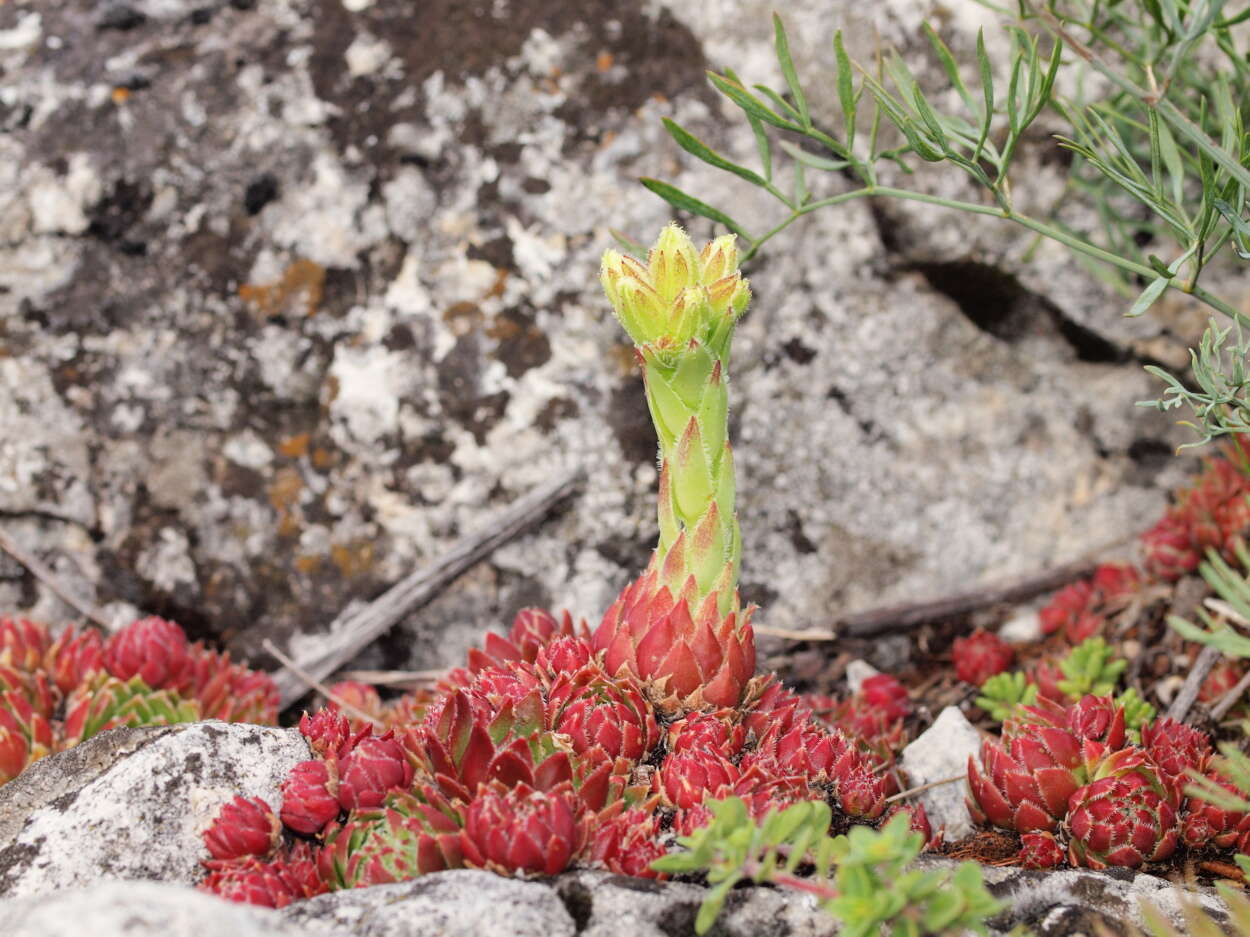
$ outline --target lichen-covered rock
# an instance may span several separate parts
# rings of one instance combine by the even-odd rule
[[[1185,902],[1193,903],[1220,922],[1228,921],[1228,911],[1210,889],[1188,890],[1155,876],[1123,869],[1101,872],[1079,869],[1045,871],[998,867],[984,867],[984,877],[991,893],[1007,905],[1007,909],[989,922],[994,932],[1005,933],[1022,924],[1041,937],[1066,937],[1071,934],[1107,932],[1114,934],[1127,934],[1126,924],[1143,930],[1147,922],[1141,911],[1144,903],[1151,905],[1183,932],[1187,932],[1183,910]],[[947,863],[951,860],[929,859],[929,863]]]
[[[708,89],[703,68],[732,66],[750,80],[775,80],[768,2],[586,4],[562,0],[467,4],[454,0],[291,0],[222,4],[148,0],[105,6],[13,0],[0,6],[0,400],[0,503],[7,531],[48,560],[64,582],[101,604],[117,599],[219,636],[250,658],[262,640],[326,626],[350,599],[373,595],[570,461],[594,463],[580,502],[464,577],[363,665],[434,667],[459,660],[486,621],[504,624],[521,604],[557,605],[594,619],[645,562],[653,539],[654,441],[637,379],[594,276],[611,226],[647,239],[670,217],[669,207],[637,186],[638,175],[656,175],[753,220],[773,216],[776,203],[679,152],[659,123],[669,115],[736,159],[755,160],[752,133]],[[1155,512],[1177,477],[1171,421],[1131,405],[1153,392],[1119,330],[1122,305],[1075,264],[1045,250],[1043,274],[1024,277],[1010,229],[961,216],[901,214],[898,206],[854,202],[790,227],[749,274],[758,299],[737,341],[735,436],[745,554],[743,588],[773,626],[809,628],[844,610],[947,591],[1061,561],[1130,532],[1135,518]],[[831,31],[845,25],[851,48],[875,50],[873,27],[901,46],[924,81],[922,22],[932,19],[961,56],[987,14],[972,0],[895,0],[837,14],[819,0],[796,0],[784,9],[805,74],[829,65]],[[55,621],[71,613],[18,566],[0,563],[0,607]],[[1020,200],[1054,176],[1037,172],[1012,187]],[[1071,314],[1087,332],[1056,327]]]
[[[980,735],[957,706],[947,706],[928,729],[903,749],[901,760],[902,766],[913,785],[918,786],[960,777],[966,773],[968,758],[977,754],[980,748]],[[961,781],[938,785],[918,794],[916,799],[923,805],[934,833],[943,827],[946,841],[956,842],[973,832],[975,828],[965,802],[966,785]]]
[[[462,870],[434,873],[409,882],[334,892],[286,907],[280,913],[285,920],[296,924],[330,925],[340,927],[357,937],[528,937],[573,937],[581,931],[557,892],[549,883],[507,878],[486,871]]]
[[[280,784],[292,767],[310,754],[298,731],[248,725],[205,722],[161,728],[111,730],[68,751],[37,762],[15,781],[0,788],[0,897],[21,897],[88,885],[105,878],[125,878],[191,884],[203,877],[200,861],[208,857],[201,836],[222,806],[238,794],[265,799],[274,809],[281,809]]]
[[[7,937],[188,937],[353,937],[351,932],[334,929],[317,921],[287,923],[271,910],[232,903],[179,885],[138,881],[112,880],[88,886],[30,898],[0,901],[0,916]]]

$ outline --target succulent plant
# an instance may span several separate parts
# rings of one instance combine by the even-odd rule
[[[1213,753],[1210,738],[1201,731],[1167,717],[1162,717],[1141,728],[1141,743],[1158,769],[1160,778],[1172,794],[1173,802],[1178,808],[1184,799],[1183,792],[1191,771],[1197,771],[1206,763]]]
[[[191,667],[191,650],[185,634],[176,623],[154,616],[150,616],[135,621],[111,636],[105,644],[104,665],[110,674],[123,682],[138,676],[146,686],[154,690],[168,689],[181,690],[189,684]]]
[[[32,673],[42,666],[44,658],[50,645],[47,629],[26,619],[0,618],[0,665],[28,673]]]
[[[90,628],[79,631],[72,626],[67,626],[47,648],[42,665],[43,669],[62,695],[67,696],[76,687],[90,679],[92,675],[103,669],[104,643],[98,630]]]
[[[1035,831],[1055,832],[1066,815],[1068,799],[1081,785],[1082,754],[1079,740],[1065,728],[1037,725],[1027,733],[1004,739],[1003,743],[988,739],[983,742],[979,761],[970,757],[968,766],[969,810],[976,821],[1023,833]]]
[[[462,818],[459,810],[430,787],[422,785],[417,792],[396,792],[387,796],[384,806],[359,813],[346,824],[333,826],[326,832],[324,848],[317,854],[320,876],[335,889],[390,883],[437,871],[458,868],[463,865]]]
[[[508,787],[496,783],[481,788],[465,809],[462,841],[464,860],[467,865],[497,870],[507,874],[523,873],[555,875],[567,868],[585,845],[588,830],[580,815],[578,798],[569,783],[539,792],[523,783]]]
[[[658,874],[652,867],[652,863],[668,853],[659,841],[660,827],[654,811],[642,808],[631,808],[616,812],[609,817],[598,817],[592,825],[587,848],[587,861],[618,874],[647,878],[656,878]]]
[[[655,784],[665,803],[680,809],[698,806],[709,796],[722,796],[730,791],[741,775],[740,769],[721,754],[704,749],[694,749],[670,754],[657,769],[655,775]]]
[[[283,801],[280,815],[282,823],[297,833],[319,835],[329,823],[338,818],[342,809],[339,797],[338,760],[334,757],[325,760],[317,759],[299,762],[283,782],[282,789]]]
[[[1066,850],[1051,832],[1035,831],[1021,834],[1021,847],[1016,859],[1022,867],[1028,869],[1045,869],[1058,867],[1064,865],[1066,860]]]
[[[378,807],[388,793],[394,790],[407,788],[413,778],[413,769],[404,749],[394,737],[394,733],[389,731],[383,735],[362,737],[338,763],[338,801],[345,810]]]
[[[137,676],[124,680],[101,672],[75,690],[66,698],[62,745],[66,747],[76,744],[105,730],[122,726],[163,725],[197,721],[202,715],[198,704],[169,689],[153,689]]]
[[[1070,835],[1069,858],[1072,864],[1098,869],[1110,866],[1136,867],[1146,862],[1158,861],[1171,855],[1178,843],[1177,817],[1170,792],[1147,765],[1136,769],[1100,778],[1074,792],[1070,800],[1067,827]]]
[[[1000,673],[990,677],[980,686],[980,694],[975,700],[977,706],[989,713],[992,718],[1000,722],[1007,718],[1019,705],[1034,704],[1038,698],[1038,688],[1020,671]]]
[[[250,856],[263,858],[273,853],[281,843],[282,823],[264,799],[237,796],[225,804],[203,836],[205,844],[211,856],[217,860],[230,860]]]
[[[693,713],[682,719],[675,721],[668,727],[667,746],[670,753],[700,749],[704,749],[716,752],[727,758],[732,758],[741,752],[747,740],[747,729],[738,719],[738,713],[733,710],[723,709],[718,711]]]
[[[742,700],[755,668],[754,638],[749,622],[751,609],[741,609],[736,591],[741,549],[736,513],[733,462],[728,439],[728,359],[735,323],[750,300],[749,288],[738,272],[733,236],[718,238],[698,253],[682,229],[670,224],[652,247],[646,264],[609,250],[604,256],[601,279],[616,316],[634,342],[660,446],[659,543],[646,572],[622,593],[594,632],[593,647],[605,653],[605,666],[613,676],[624,669],[649,682],[668,710],[735,706]]]
[[[960,680],[980,687],[990,678],[1002,673],[1010,668],[1015,658],[1014,649],[996,634],[978,628],[970,636],[958,638],[953,642],[952,655],[956,676]]]
[[[231,860],[216,860],[205,863],[210,873],[198,887],[202,890],[232,901],[274,908],[282,908],[294,901],[311,897],[329,890],[318,871],[316,862],[307,843],[298,843],[279,857],[265,862],[249,855]]]
[[[629,679],[608,680],[594,665],[589,665],[589,674],[586,668],[563,675],[555,680],[548,695],[546,720],[549,728],[568,737],[576,754],[585,754],[597,747],[609,758],[641,759],[659,742],[660,732],[653,710],[640,689]]]
[[[433,780],[446,796],[469,802],[480,785],[495,780],[545,790],[573,779],[574,774],[570,748],[566,740],[544,729],[545,706],[537,690],[519,703],[505,702],[497,714],[475,703],[464,690],[455,690],[438,713],[432,711],[424,724],[405,731],[402,741],[416,770]]]
[[[1190,847],[1200,848],[1212,845],[1225,849],[1234,848],[1243,853],[1250,850],[1250,811],[1244,810],[1244,793],[1229,776],[1229,765],[1218,756],[1210,756],[1200,768],[1205,788],[1226,792],[1230,796],[1215,803],[1209,794],[1200,796],[1201,791],[1192,787],[1187,798],[1181,828],[1181,840]]]
[[[52,752],[55,745],[53,730],[47,718],[33,706],[25,695],[9,689],[0,695],[0,785],[19,775],[28,765]]]
[[[1060,665],[1064,678],[1058,682],[1058,688],[1071,699],[1078,699],[1088,694],[1107,696],[1114,692],[1116,685],[1127,666],[1127,661],[1113,659],[1114,651],[1101,637],[1091,637],[1075,647]]]

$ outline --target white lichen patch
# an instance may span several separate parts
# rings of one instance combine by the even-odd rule
[[[29,814],[13,842],[4,851],[26,851],[26,862],[6,866],[0,877],[0,895],[9,898],[45,894],[94,882],[103,877],[146,879],[193,884],[204,874],[199,861],[208,857],[200,837],[223,805],[237,795],[263,798],[277,811],[281,805],[280,784],[292,767],[310,754],[306,744],[295,730],[208,722],[176,727],[123,756],[95,779],[73,790],[73,795],[39,807]]]

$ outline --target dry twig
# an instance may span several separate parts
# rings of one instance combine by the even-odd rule
[[[317,637],[316,647],[297,662],[300,669],[319,681],[326,678],[410,613],[430,601],[463,572],[492,553],[495,549],[536,526],[555,505],[570,495],[581,483],[585,473],[578,468],[526,494],[486,526],[463,537],[431,565],[413,572],[354,615],[340,615],[325,634]],[[288,666],[273,674],[284,707],[306,692],[307,681]]]
[[[311,689],[321,693],[327,700],[334,703],[341,712],[372,724],[376,728],[384,728],[384,723],[355,706],[333,692],[321,682],[306,671],[273,644],[271,640],[267,638],[262,641],[262,648],[282,663],[286,668],[303,682],[306,690]]]
[[[1167,716],[1179,722],[1184,722],[1197,696],[1203,682],[1222,653],[1212,646],[1205,646],[1198,655],[1180,690],[1168,709]]]
[[[99,612],[92,604],[78,598],[71,590],[64,586],[52,571],[32,554],[28,552],[4,531],[0,529],[0,548],[10,555],[66,604],[107,632],[114,631],[112,623]]]

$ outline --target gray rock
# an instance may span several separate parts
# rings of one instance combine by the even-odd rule
[[[280,784],[294,764],[310,756],[308,747],[296,730],[212,722],[104,733],[67,752],[37,762],[18,781],[0,788],[0,869],[0,897],[21,897],[87,885],[104,878],[146,879],[192,884],[202,877],[201,859],[209,858],[200,837],[223,805],[237,795],[263,797],[275,810],[280,809]]]
[[[1124,933],[1126,923],[1144,929],[1143,905],[1148,903],[1184,933],[1188,931],[1184,916],[1185,904],[1195,905],[1222,923],[1228,920],[1227,909],[1211,889],[1183,889],[1157,876],[1121,869],[1102,872],[1080,869],[1052,871],[1023,870],[1018,868],[984,867],[984,878],[991,892],[1009,907],[990,922],[993,930],[1004,933],[1024,924],[1041,937],[1065,937],[1070,934],[1104,932],[1099,925],[1109,928],[1109,933]],[[931,864],[946,864],[951,860],[927,860]]]
[[[297,925],[282,920],[275,911],[228,902],[184,886],[142,881],[113,880],[41,896],[0,902],[0,916],[7,937],[197,937],[350,937],[350,932],[333,929],[314,920]]]
[[[855,659],[848,663],[846,669],[846,676],[849,692],[853,694],[858,693],[864,681],[881,673],[878,669],[863,659]]]
[[[579,502],[460,580],[359,664],[430,668],[460,662],[465,647],[527,603],[556,605],[593,620],[645,562],[654,536],[655,445],[638,381],[594,275],[611,227],[649,240],[672,213],[636,179],[655,175],[767,227],[779,205],[679,151],[659,122],[670,116],[732,158],[756,165],[750,127],[708,89],[703,68],[733,65],[748,81],[776,80],[767,2],[685,4],[623,0],[610,10],[569,0],[484,4],[468,30],[459,3],[275,0],[260,4],[129,3],[144,16],[108,29],[72,4],[0,3],[0,320],[5,323],[0,375],[0,501],[8,531],[95,603],[189,609],[241,654],[327,625],[350,600],[376,594],[568,462],[590,460],[592,473]],[[732,370],[746,597],[764,598],[761,621],[805,629],[862,607],[931,596],[1060,562],[1129,532],[1161,506],[1182,465],[1135,460],[1135,439],[1172,447],[1182,438],[1168,418],[1132,407],[1156,387],[1135,365],[1089,355],[1052,326],[1055,311],[1124,344],[1118,303],[1072,260],[1043,248],[1043,267],[1021,267],[1024,239],[1007,226],[906,206],[861,201],[809,217],[765,247]],[[848,46],[861,57],[876,49],[874,29],[900,47],[929,87],[938,79],[920,27],[934,9],[930,0],[894,0],[845,11]],[[784,6],[801,71],[819,88],[831,55],[828,3],[793,0]],[[0,577],[0,608],[61,621],[74,615],[41,584],[18,570]],[[936,26],[963,57],[983,21],[994,53],[1004,35],[973,0],[950,0]],[[1012,191],[1023,205],[1050,198],[1053,173],[1024,174]],[[1006,332],[977,319],[1016,279]],[[977,274],[962,295],[948,284],[965,260]],[[940,189],[949,173],[920,166],[915,183]],[[1149,315],[1124,326],[1158,337],[1160,321]]]
[[[693,934],[695,917],[707,891],[703,887],[685,883],[660,883],[599,872],[581,871],[560,876],[554,886],[579,925],[578,937],[664,937]],[[816,906],[813,897],[766,888],[750,888],[732,891],[710,935],[714,937],[756,937],[768,934],[785,934],[794,937],[831,937],[837,930],[832,918]]]
[[[1021,611],[1012,617],[999,628],[998,633],[999,637],[1009,644],[1016,645],[1030,645],[1042,637],[1042,630],[1039,612],[1035,609]]]
[[[545,883],[506,878],[487,871],[461,870],[431,874],[408,882],[331,893],[289,906],[280,912],[288,923],[334,925],[358,937],[485,937],[491,935],[514,937],[573,937],[579,930],[556,890]]]
[[[980,750],[980,735],[957,706],[947,706],[930,727],[903,750],[900,763],[914,786],[965,775],[968,759]],[[947,841],[954,842],[964,838],[975,830],[965,803],[966,784],[960,781],[935,786],[916,795],[916,799],[924,806],[934,832],[944,826]]]

